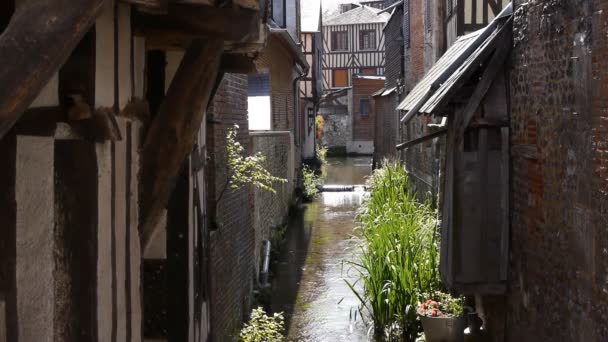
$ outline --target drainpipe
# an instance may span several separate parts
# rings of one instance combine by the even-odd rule
[[[300,111],[300,90],[298,86],[298,82],[308,74],[308,68],[305,68],[300,71],[299,77],[298,75],[293,81],[294,97],[294,136],[295,146],[299,146],[299,132],[300,126],[299,128],[300,123],[298,119],[298,114]],[[298,44],[299,47],[302,44]]]

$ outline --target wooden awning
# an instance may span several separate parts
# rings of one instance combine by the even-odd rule
[[[504,33],[511,28],[507,24],[511,22],[512,7],[510,3],[489,25],[482,29],[459,38],[437,62],[399,105],[397,109],[406,112],[400,121],[405,124],[417,114],[437,114],[452,97],[482,64],[497,48],[508,36]]]

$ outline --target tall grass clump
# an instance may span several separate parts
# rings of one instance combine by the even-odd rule
[[[357,291],[355,284],[347,283],[357,296],[373,321],[374,330],[377,335],[400,335],[401,340],[414,341],[422,329],[416,313],[417,304],[422,301],[424,293],[430,293],[439,289],[441,285],[438,273],[438,262],[439,256],[436,230],[436,215],[430,204],[417,202],[415,194],[410,187],[407,173],[401,163],[386,163],[384,167],[374,172],[367,183],[371,192],[358,217],[361,228],[362,252],[359,260],[352,262],[353,267],[359,271],[362,290]]]

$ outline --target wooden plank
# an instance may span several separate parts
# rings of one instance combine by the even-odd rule
[[[437,131],[418,138],[410,140],[410,141],[397,145],[396,148],[398,151],[409,147],[426,141],[447,134],[447,128],[444,128]]]
[[[453,269],[453,219],[452,214],[454,186],[454,159],[455,155],[454,134],[454,121],[458,116],[458,111],[455,116],[448,117],[448,126],[446,150],[446,159],[445,182],[443,198],[443,204],[441,228],[440,269],[442,278],[446,283],[448,287],[452,286],[454,278]]]
[[[155,227],[169,198],[176,181],[183,162],[191,151],[216,82],[224,43],[220,40],[201,41],[196,39],[191,44],[182,60],[155,119],[151,124],[143,147],[142,160],[142,198],[140,230],[143,252],[149,247],[149,243],[157,232]]]
[[[84,0],[75,2],[70,0],[50,0],[48,1],[30,1],[18,7],[9,25],[0,37],[0,58],[5,66],[10,64],[11,68],[0,68],[0,82],[4,90],[0,93],[0,139],[6,134],[36,97],[53,75],[65,62],[74,48],[92,25],[100,12],[105,0]]]
[[[494,80],[503,69],[511,47],[511,38],[512,32],[508,29],[505,39],[501,40],[496,50],[468,102],[463,112],[462,119],[456,123],[456,141],[462,141],[465,129],[468,127],[484,97],[490,88]]]
[[[231,41],[252,41],[258,38],[259,34],[258,26],[260,17],[259,12],[247,9],[228,7],[202,7],[176,4],[169,7],[167,13],[163,15],[154,15],[137,11],[133,11],[132,21],[135,34],[149,37],[159,42],[159,35],[170,41],[177,39],[186,40],[193,37],[220,39]]]
[[[510,206],[510,168],[509,145],[509,127],[505,127],[501,129],[502,147],[501,153],[502,157],[501,170],[501,211],[502,221],[501,230],[500,281],[506,281],[508,276],[509,248]]]
[[[489,208],[488,201],[493,199],[489,198],[488,177],[488,128],[480,128],[478,134],[478,149],[477,172],[477,181],[478,179],[477,192],[478,198],[471,205],[478,207],[480,225],[470,231],[477,231],[476,237],[473,237],[474,240],[478,240],[480,253],[473,259],[469,261],[474,262],[475,258],[479,266],[476,271],[480,272],[476,275],[478,281],[488,281],[488,275],[495,273],[491,268],[492,262],[492,257],[497,251],[488,249],[488,239],[490,234],[487,230],[498,229],[500,228],[488,225],[488,212]]]

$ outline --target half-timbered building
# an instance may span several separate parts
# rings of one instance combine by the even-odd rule
[[[343,88],[352,86],[352,76],[356,74],[375,75],[383,75],[385,60],[385,42],[383,28],[390,16],[388,13],[380,13],[379,9],[367,6],[357,6],[356,8],[330,18],[323,18],[323,86],[324,90]]]
[[[230,124],[242,117],[246,123],[246,73],[253,69],[253,59],[266,40],[267,1],[234,0],[229,7],[216,6],[214,1],[7,0],[0,5],[0,60],[9,67],[0,70],[0,152],[4,159],[0,167],[0,341],[130,341],[222,341],[239,328],[251,295],[253,263],[249,220],[249,188],[229,194],[218,216],[239,211],[222,224],[224,235],[210,232],[208,204],[215,177],[226,165],[210,163],[207,151],[216,152],[206,128]],[[211,117],[207,107],[214,113],[231,114]],[[239,139],[242,143],[249,138],[241,133]]]
[[[303,52],[309,65],[309,69],[307,75],[302,78],[300,82],[300,106],[302,153],[302,158],[306,160],[314,158],[316,141],[315,124],[316,115],[323,89],[322,86],[322,56],[323,52],[322,21],[321,0],[301,1],[301,40]]]

